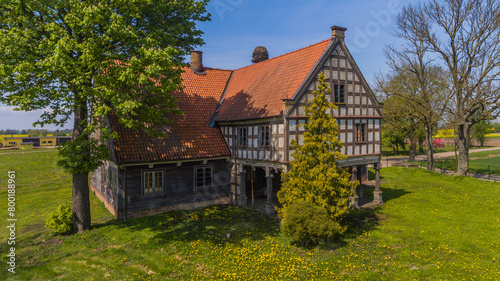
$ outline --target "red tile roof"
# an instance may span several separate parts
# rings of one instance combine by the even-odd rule
[[[282,113],[283,105],[282,100],[291,98],[295,94],[321,57],[332,40],[329,39],[313,45],[270,59],[235,70],[232,76],[224,95],[222,106],[216,116],[215,121],[227,121],[242,120],[276,116]]]
[[[172,116],[172,125],[166,125],[165,129],[168,133],[168,137],[160,138],[153,138],[141,132],[125,128],[119,124],[116,118],[111,118],[112,129],[118,133],[119,138],[114,140],[119,164],[169,161],[229,156],[230,152],[219,129],[209,127],[210,120],[229,79],[232,71],[206,68],[206,75],[196,75],[188,68],[182,75],[184,91],[172,94],[178,99],[177,104],[184,113],[182,116]]]

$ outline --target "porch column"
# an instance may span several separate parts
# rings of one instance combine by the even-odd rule
[[[352,168],[351,181],[356,182],[357,184],[352,190],[353,195],[351,196],[354,196],[350,198],[350,206],[348,207],[354,208],[358,208],[359,206],[359,202],[358,204],[359,198],[356,193],[359,182],[358,184],[358,166],[353,166]]]
[[[358,195],[359,199],[357,200],[364,198],[364,194],[363,177],[363,170],[367,170],[365,168],[365,166],[359,166],[358,169],[358,178],[359,182],[358,189]]]
[[[376,172],[375,173],[375,181],[374,200],[373,202],[377,204],[383,204],[382,192],[380,189],[380,170],[381,164],[380,162],[376,164],[374,164]]]
[[[275,214],[275,210],[273,200],[273,182],[274,174],[271,172],[269,167],[266,167],[265,172],[266,170],[267,186],[267,193],[266,210],[266,214],[269,215],[273,215]]]
[[[241,165],[239,166],[240,172],[240,178],[239,176],[240,184],[240,189],[239,200],[238,202],[240,206],[245,206],[247,205],[246,186],[246,170],[245,170],[243,165]]]

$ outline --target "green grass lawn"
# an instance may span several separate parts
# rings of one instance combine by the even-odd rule
[[[378,209],[355,212],[349,219],[352,229],[343,240],[310,249],[306,249],[291,245],[289,239],[281,235],[276,221],[250,210],[231,206],[218,206],[192,211],[178,211],[145,218],[132,219],[125,222],[115,221],[95,196],[91,196],[93,229],[83,234],[68,236],[55,236],[43,227],[47,215],[61,203],[69,203],[71,199],[71,178],[55,166],[56,152],[19,154],[13,153],[0,154],[0,175],[1,197],[6,198],[7,170],[15,170],[17,177],[17,216],[19,227],[16,248],[17,262],[15,275],[6,271],[7,231],[1,231],[0,247],[3,267],[0,271],[0,280],[269,280],[390,280],[437,279],[500,280],[500,184],[463,177],[451,177],[421,169],[382,168],[382,187],[386,204]],[[6,224],[7,212],[1,211],[0,220]]]

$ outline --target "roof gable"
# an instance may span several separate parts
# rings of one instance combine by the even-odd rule
[[[221,107],[216,114],[215,121],[229,121],[253,119],[276,116],[282,115],[283,104],[281,100],[292,98],[296,92],[300,89],[304,82],[326,50],[332,40],[328,39],[301,49],[267,60],[235,70],[229,82],[223,97]]]

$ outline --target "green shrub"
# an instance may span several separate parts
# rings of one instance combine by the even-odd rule
[[[331,219],[326,209],[319,207],[308,201],[297,201],[282,209],[280,215],[282,219],[280,228],[285,235],[291,238],[294,243],[297,243],[303,246],[308,246],[319,243],[329,237],[333,237],[343,232],[344,228],[337,222]]]
[[[54,229],[56,233],[63,234],[72,231],[72,221],[73,217],[72,210],[70,206],[66,204],[60,204],[56,211],[51,213],[46,221],[45,227],[50,229]]]

